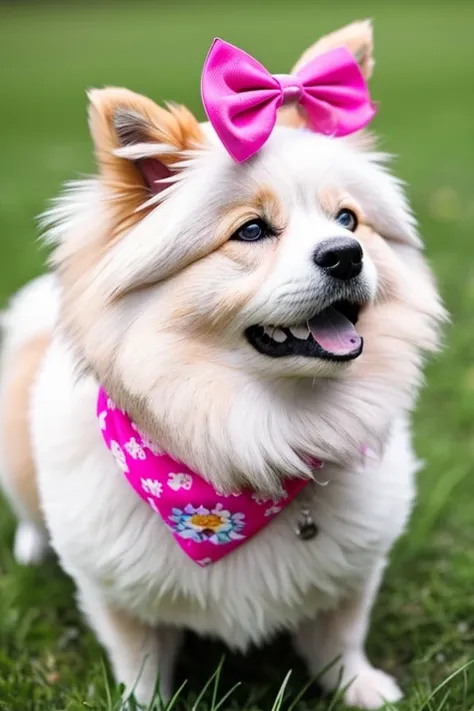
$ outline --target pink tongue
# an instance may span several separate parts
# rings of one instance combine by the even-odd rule
[[[346,355],[360,348],[361,342],[361,338],[356,331],[354,325],[341,313],[332,307],[328,307],[320,313],[310,319],[307,324],[310,331],[315,341],[327,352],[337,355]]]

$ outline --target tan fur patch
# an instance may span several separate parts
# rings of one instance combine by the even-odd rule
[[[325,187],[318,192],[318,201],[325,215],[331,219],[335,218],[339,211],[343,209],[348,209],[355,213],[358,222],[357,235],[359,238],[359,232],[366,224],[367,218],[360,204],[348,193],[337,189],[333,187]]]
[[[117,131],[116,118],[121,111],[136,115],[140,131],[140,142],[170,146],[170,153],[159,153],[159,159],[164,165],[171,167],[182,158],[182,153],[204,142],[201,129],[196,119],[184,106],[168,105],[166,109],[159,106],[149,98],[121,88],[108,88],[101,90],[93,90],[89,92],[89,123],[99,170],[105,186],[114,198],[110,200],[109,208],[111,220],[109,235],[112,239],[141,220],[147,214],[143,210],[136,212],[150,196],[143,178],[134,162],[115,155],[117,149],[123,147]]]
[[[5,473],[9,478],[9,488],[36,520],[40,517],[35,471],[33,460],[29,426],[29,405],[31,388],[38,371],[39,366],[51,339],[51,334],[42,334],[33,338],[19,348],[6,368],[1,417]]]
[[[254,195],[250,203],[260,215],[268,221],[271,225],[277,229],[283,229],[284,218],[283,207],[277,194],[269,188],[261,185]]]
[[[234,206],[226,215],[222,224],[219,228],[220,234],[225,235],[226,240],[216,253],[229,259],[237,266],[249,274],[244,286],[238,293],[233,292],[220,300],[218,309],[219,319],[214,323],[214,327],[224,328],[244,306],[253,295],[256,289],[268,275],[274,265],[278,250],[279,242],[276,238],[265,240],[255,244],[248,244],[244,242],[230,239],[233,233],[247,221],[257,218],[264,219],[269,225],[279,233],[284,230],[286,222],[282,204],[275,192],[266,187],[260,187],[249,201],[243,204]]]
[[[281,203],[276,193],[269,188],[265,187],[260,187],[250,199],[244,202],[239,202],[229,206],[226,206],[225,213],[218,227],[217,231],[220,236],[220,242],[227,242],[236,230],[247,222],[253,219],[263,219],[273,228],[279,232],[284,229],[285,223],[285,217]]]
[[[277,195],[270,188],[260,187],[251,198],[244,202],[239,202],[225,208],[225,212],[216,229],[219,247],[206,260],[205,270],[210,270],[210,259],[215,261],[215,271],[230,281],[236,276],[240,278],[247,273],[246,285],[238,292],[232,292],[219,302],[216,312],[218,316],[212,324],[205,323],[205,328],[224,328],[252,296],[256,288],[266,277],[273,266],[278,248],[278,239],[270,239],[250,244],[240,241],[230,239],[237,230],[247,222],[256,219],[263,219],[272,227],[279,232],[284,228],[284,219],[283,208]],[[192,292],[195,279],[199,285],[201,264],[198,263],[187,270],[183,277],[186,292]],[[173,319],[187,319],[192,313],[194,308],[189,302],[182,303],[177,298],[173,313]],[[218,263],[219,256],[227,259],[231,264]],[[273,253],[274,257],[269,257]]]
[[[341,191],[335,188],[329,187],[325,187],[318,192],[318,200],[322,209],[327,216],[332,217],[336,215],[341,206],[343,199],[343,195]]]

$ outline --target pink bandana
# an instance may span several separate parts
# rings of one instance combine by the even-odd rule
[[[162,518],[185,553],[200,566],[204,567],[219,560],[257,533],[274,519],[277,514],[308,484],[308,480],[293,478],[284,480],[281,496],[272,499],[264,498],[249,490],[225,496],[217,493],[212,486],[199,475],[161,451],[130,419],[126,413],[116,407],[104,390],[100,387],[97,406],[97,415],[104,440],[119,467],[134,490]],[[314,469],[322,467],[322,462],[312,459],[311,464]]]

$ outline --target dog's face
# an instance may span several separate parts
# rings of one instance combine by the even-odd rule
[[[375,265],[370,253],[370,239],[364,241],[364,233],[370,235],[375,214],[383,219],[397,219],[381,204],[374,204],[378,171],[365,156],[359,155],[347,145],[310,133],[279,128],[256,160],[244,165],[236,165],[217,147],[217,155],[204,156],[190,169],[189,184],[181,186],[191,192],[201,192],[198,214],[183,215],[184,232],[195,237],[198,245],[212,237],[210,250],[174,277],[164,300],[168,326],[189,333],[191,341],[199,340],[210,345],[221,360],[233,367],[258,372],[267,376],[324,376],[334,374],[360,356],[363,349],[362,335],[357,332],[356,326],[361,310],[369,308],[387,277]],[[173,197],[177,203],[181,198],[179,187]]]
[[[232,417],[231,408],[248,384],[311,379],[366,378],[370,369],[383,373],[408,354],[401,348],[430,348],[437,338],[427,323],[440,315],[436,294],[420,256],[414,222],[398,182],[386,172],[381,157],[367,150],[360,140],[331,139],[303,129],[301,115],[288,113],[259,154],[241,166],[231,160],[208,125],[203,126],[184,108],[162,109],[147,99],[118,88],[91,93],[91,127],[101,178],[78,187],[52,213],[59,222],[59,244],[55,256],[64,289],[63,319],[87,363],[132,415],[152,423],[162,442],[189,462],[201,465],[189,441],[202,435],[202,428],[180,433],[188,402],[204,402],[212,388],[214,418]]]
[[[395,184],[363,153],[359,153],[348,144],[303,131],[279,128],[255,160],[237,166],[208,134],[208,147],[189,162],[168,194],[160,194],[160,204],[108,252],[108,271],[113,277],[112,289],[124,304],[137,302],[132,327],[148,352],[159,352],[163,337],[175,342],[181,356],[199,357],[199,351],[228,366],[269,376],[332,376],[361,356],[363,349],[363,312],[386,291],[397,287],[397,268],[381,260],[374,246],[382,229],[392,239],[415,243],[411,222]],[[146,309],[134,294],[146,285],[148,304]],[[136,254],[147,244],[142,264],[138,264]],[[140,325],[142,318],[153,324],[146,328]],[[165,258],[167,274],[159,275]],[[121,265],[128,271],[116,279]]]

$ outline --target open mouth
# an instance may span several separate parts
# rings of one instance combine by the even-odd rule
[[[362,353],[363,345],[363,340],[354,327],[359,317],[360,305],[343,300],[334,303],[310,318],[307,322],[288,327],[254,325],[245,330],[245,334],[250,344],[259,352],[271,357],[300,356],[335,361],[346,361],[355,359]]]

